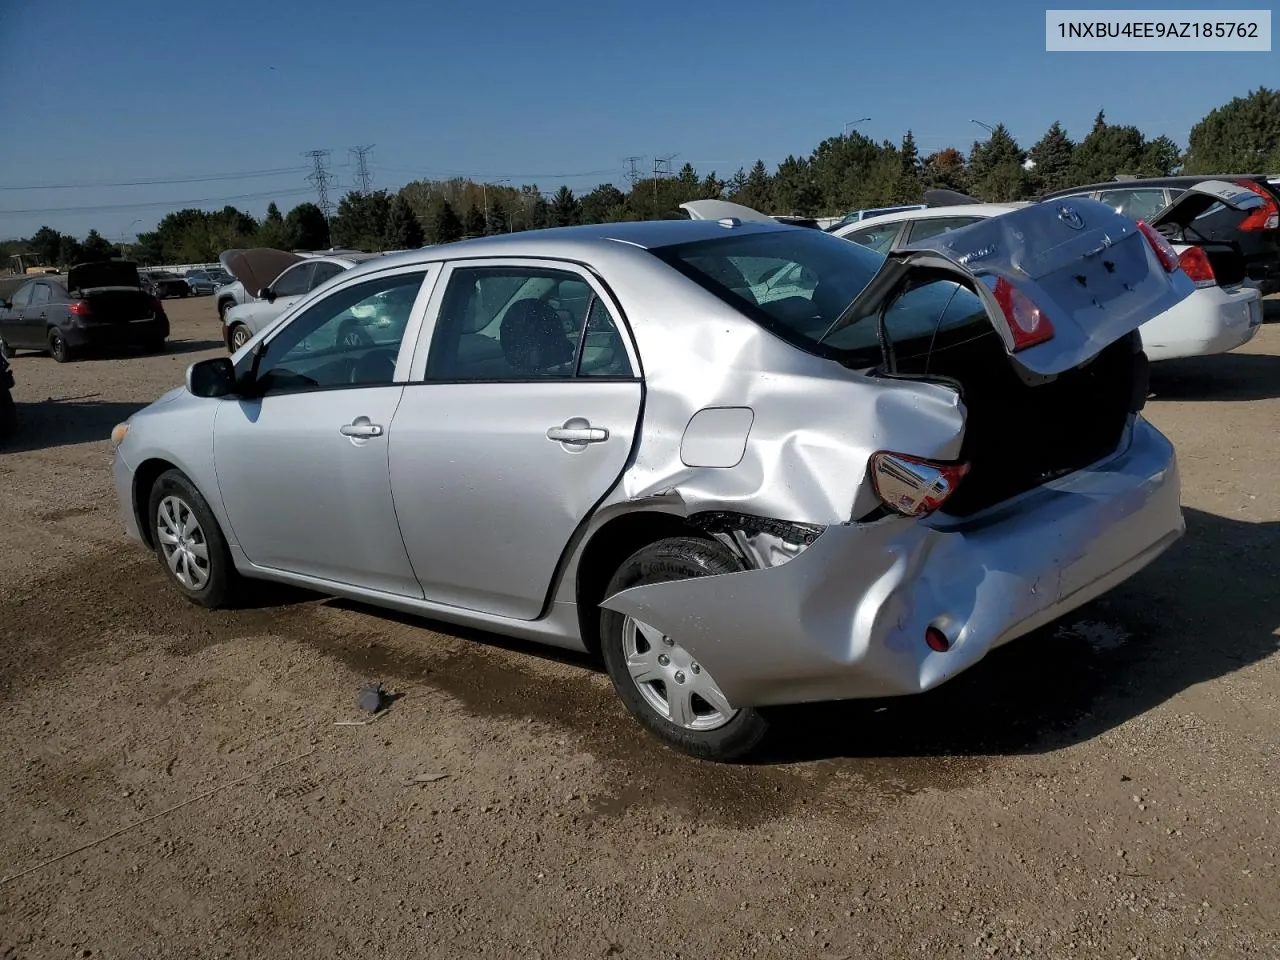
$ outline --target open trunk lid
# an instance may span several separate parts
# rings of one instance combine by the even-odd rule
[[[1150,219],[1152,227],[1162,228],[1161,232],[1168,236],[1171,228],[1179,234],[1197,218],[1208,212],[1210,208],[1219,203],[1238,211],[1245,212],[1260,208],[1266,204],[1266,198],[1247,188],[1229,181],[1210,179],[1196,184],[1186,189],[1165,208]]]
[[[745,222],[778,222],[771,217],[746,206],[728,201],[713,199],[703,199],[679,204],[680,208],[686,211],[692,220],[717,220],[732,218]]]
[[[1079,366],[1192,293],[1195,287],[1182,270],[1165,271],[1152,246],[1133,220],[1094,200],[1076,198],[1037,203],[892,251],[880,271],[827,334],[874,314],[908,269],[933,266],[953,271],[957,268],[980,281],[974,285],[1010,355],[1023,367],[1042,375],[1057,375]],[[1002,288],[1036,307],[1052,326],[1052,335],[1030,346],[1021,346],[997,294]]]
[[[67,276],[68,290],[74,292],[105,288],[126,288],[141,289],[141,283],[135,262],[113,260],[80,264],[70,267]]]
[[[235,278],[241,282],[249,295],[256,297],[259,291],[268,286],[287,268],[302,261],[304,258],[289,252],[272,248],[252,248],[254,249],[224,251],[219,258],[220,262]]]

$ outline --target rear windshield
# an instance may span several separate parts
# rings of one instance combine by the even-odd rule
[[[796,229],[752,233],[655,248],[653,254],[780,337],[808,351],[830,354],[840,351],[817,349],[825,333],[860,293],[884,263],[883,256],[867,248],[820,231]]]

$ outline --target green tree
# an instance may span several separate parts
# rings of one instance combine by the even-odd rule
[[[614,219],[611,215],[616,208],[625,208],[626,195],[610,182],[599,185],[580,199],[580,220],[584,223],[597,223],[610,222]]]
[[[1073,185],[1085,184],[1110,180],[1120,174],[1138,174],[1143,168],[1146,143],[1142,134],[1136,127],[1112,125],[1106,122],[1104,111],[1099,110],[1091,132],[1074,148],[1068,181]]]
[[[391,201],[385,231],[385,247],[392,249],[416,249],[424,245],[425,237],[421,225],[406,200],[397,194]]]
[[[80,253],[83,262],[93,262],[110,259],[120,255],[119,249],[101,236],[96,229],[91,229],[83,242]]]
[[[894,199],[899,203],[915,203],[921,200],[923,191],[924,171],[912,130],[908,130],[903,138],[899,149],[900,173]]]
[[[259,225],[256,233],[255,244],[259,246],[288,250],[293,246],[288,227],[281,212],[275,203],[271,202],[268,206],[265,217]]]
[[[55,264],[59,263],[62,240],[61,233],[47,226],[42,226],[29,240],[30,250],[41,258],[48,264]]]
[[[486,231],[489,235],[496,235],[509,232],[510,223],[506,208],[501,199],[495,198],[489,203]]]
[[[1147,142],[1143,148],[1141,164],[1139,172],[1145,176],[1167,176],[1175,173],[1181,165],[1182,155],[1178,145],[1169,137],[1162,135]]]
[[[1043,192],[1051,192],[1071,185],[1069,179],[1075,145],[1058,121],[1054,121],[1044,135],[1029,151],[1029,156],[1034,165],[1031,171],[1031,181],[1036,191]]]
[[[1027,194],[1028,178],[1023,165],[1026,155],[1002,123],[996,125],[987,141],[974,143],[968,164],[970,189],[976,196],[991,202],[1003,202],[1020,200]]]
[[[581,213],[580,204],[571,189],[566,186],[562,185],[552,198],[550,216],[551,224],[555,226],[569,226],[578,223]]]
[[[332,220],[331,229],[335,245],[367,251],[381,251],[386,240],[386,225],[390,216],[391,198],[386,190],[366,192],[352,191],[343,197]]]
[[[748,178],[744,168],[739,168],[728,182],[725,189],[729,197],[733,198],[746,188]]]
[[[76,238],[68,234],[62,234],[60,239],[59,251],[56,258],[56,262],[65,266],[70,266],[83,262],[83,248]]]
[[[773,182],[762,160],[758,159],[751,169],[741,190],[735,192],[732,196],[733,201],[763,213],[769,213],[773,200]]]
[[[480,207],[473,202],[469,207],[464,219],[464,237],[477,237],[484,236],[486,232],[486,218]]]
[[[928,156],[924,161],[924,177],[928,186],[963,191],[967,189],[968,173],[964,156],[959,150],[953,147],[947,147]]]
[[[432,221],[432,238],[435,243],[447,243],[459,240],[463,235],[463,223],[448,200],[441,200]]]
[[[779,166],[772,180],[771,201],[778,214],[809,216],[816,211],[821,199],[820,193],[813,179],[812,167],[807,159],[788,156]]]
[[[1183,168],[1184,172],[1199,174],[1217,173],[1280,172],[1280,90],[1259,87],[1244,97],[1237,97],[1210,112],[1191,129]]]
[[[290,249],[295,249],[311,251],[327,249],[331,247],[329,236],[329,227],[323,212],[315,203],[304,202],[291,209],[285,219],[293,245]]]

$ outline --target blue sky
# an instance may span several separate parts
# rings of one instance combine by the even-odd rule
[[[171,208],[232,203],[259,215],[272,197],[285,209],[314,195],[303,178],[304,150],[328,147],[339,187],[351,185],[349,146],[370,143],[375,186],[396,187],[416,177],[465,175],[586,191],[603,180],[619,181],[627,155],[665,156],[726,177],[760,157],[771,167],[790,153],[806,155],[822,138],[841,133],[846,121],[870,116],[858,129],[871,137],[897,139],[910,127],[924,153],[953,143],[966,150],[982,131],[969,121],[1004,122],[1027,147],[1057,118],[1075,138],[1085,134],[1100,106],[1109,119],[1184,142],[1190,127],[1209,109],[1260,85],[1280,82],[1280,53],[1046,53],[1043,5],[1019,0],[988,0],[984,4],[737,0],[733,3],[451,2],[220,0],[216,3],[0,0],[0,125],[0,237],[27,235],[43,224],[81,235],[94,226],[112,238],[149,228]],[[38,189],[12,187],[182,178],[187,183]],[[201,181],[197,178],[262,171],[270,175]],[[1166,8],[1238,9],[1203,1]]]

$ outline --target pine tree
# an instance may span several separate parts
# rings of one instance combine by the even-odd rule
[[[478,205],[473,202],[469,207],[463,222],[464,226],[463,232],[465,237],[478,237],[486,234],[486,220],[483,212]]]
[[[565,186],[561,186],[554,196],[551,202],[550,219],[552,226],[569,226],[579,222],[580,212],[580,204],[572,190]]]
[[[506,209],[500,199],[495,198],[489,205],[487,227],[486,231],[490,236],[509,232],[509,221]]]
[[[1046,133],[1029,151],[1029,157],[1034,165],[1031,172],[1032,180],[1036,189],[1041,192],[1050,192],[1070,185],[1070,171],[1075,144],[1069,138],[1059,121],[1054,121]]]
[[[424,232],[416,216],[404,198],[398,195],[392,200],[386,226],[386,246],[392,249],[416,249],[424,245],[425,239]]]
[[[432,238],[435,243],[448,243],[461,239],[463,235],[463,224],[450,203],[446,200],[441,200],[432,221]]]

